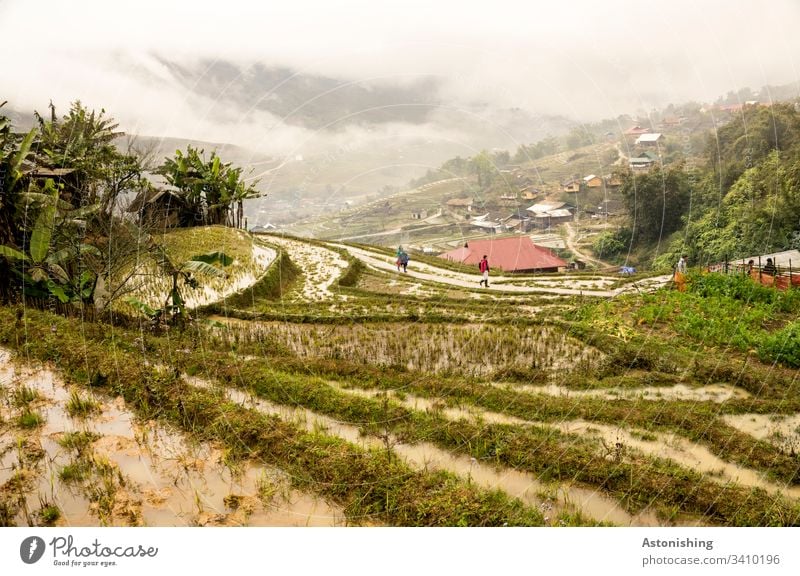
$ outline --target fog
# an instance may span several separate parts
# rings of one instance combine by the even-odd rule
[[[568,0],[557,2],[377,2],[371,1],[266,3],[232,0],[225,2],[157,2],[146,0],[121,6],[98,0],[70,2],[31,0],[6,0],[0,3],[0,32],[7,56],[0,68],[1,97],[20,112],[44,111],[50,99],[63,111],[73,99],[109,111],[127,132],[232,143],[265,153],[294,158],[344,146],[368,147],[374,142],[440,142],[460,146],[465,154],[480,146],[514,147],[541,137],[533,128],[547,116],[560,116],[578,122],[645,112],[671,102],[710,101],[732,89],[799,82],[800,2],[781,0],[759,3],[730,0],[660,2]],[[516,119],[504,122],[501,110],[522,109],[532,128]]]

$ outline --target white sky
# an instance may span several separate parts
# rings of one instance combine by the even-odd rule
[[[160,61],[167,60],[189,65],[221,59],[244,67],[254,64],[288,67],[299,72],[359,81],[377,77],[399,84],[434,74],[440,81],[443,100],[456,106],[481,101],[500,107],[520,107],[535,113],[560,114],[583,120],[619,116],[671,102],[710,101],[729,90],[773,84],[800,83],[800,1],[684,0],[658,1],[625,0],[493,1],[268,1],[180,2],[141,0],[134,2],[31,0],[0,0],[0,32],[6,56],[0,69],[1,98],[20,111],[44,110],[51,98],[62,112],[73,99],[108,110],[127,131],[163,136],[187,137],[257,146],[264,143],[263,126],[273,126],[267,148],[276,151],[294,148],[311,134],[303,128],[286,126],[261,110],[225,110],[176,81]]]

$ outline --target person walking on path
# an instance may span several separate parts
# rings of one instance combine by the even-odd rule
[[[686,288],[686,275],[687,269],[686,256],[682,255],[677,263],[673,279],[676,287],[679,292],[684,292]]]
[[[479,263],[479,269],[482,274],[482,278],[479,284],[484,285],[487,289],[489,286],[488,282],[489,276],[489,270],[490,270],[486,254],[482,259]]]
[[[399,273],[402,264],[401,261],[401,255],[403,251],[402,245],[400,245],[397,250],[396,253],[396,262],[397,270]]]
[[[398,259],[399,265],[402,265],[403,271],[405,273],[407,273],[407,267],[409,260],[409,256],[405,251],[401,251],[399,256]],[[398,266],[398,270],[399,272],[399,268]]]

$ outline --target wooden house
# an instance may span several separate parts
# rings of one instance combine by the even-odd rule
[[[171,228],[191,225],[193,219],[188,205],[182,196],[175,191],[167,189],[153,189],[140,192],[128,207],[127,212],[137,214],[138,219],[141,224],[161,228]]]
[[[583,183],[585,187],[590,188],[602,188],[603,184],[603,179],[599,176],[592,174],[583,178]]]

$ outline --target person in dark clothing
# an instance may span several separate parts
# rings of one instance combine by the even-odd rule
[[[489,286],[488,282],[489,276],[489,270],[490,270],[486,254],[482,259],[479,263],[479,269],[482,274],[482,278],[479,284],[484,285],[488,288]]]
[[[401,251],[399,256],[398,261],[402,267],[404,272],[407,273],[407,267],[409,260],[409,256],[405,251]],[[398,270],[399,272],[399,267]]]
[[[775,276],[777,272],[777,269],[771,257],[767,259],[766,263],[762,270],[763,273],[768,275]]]

